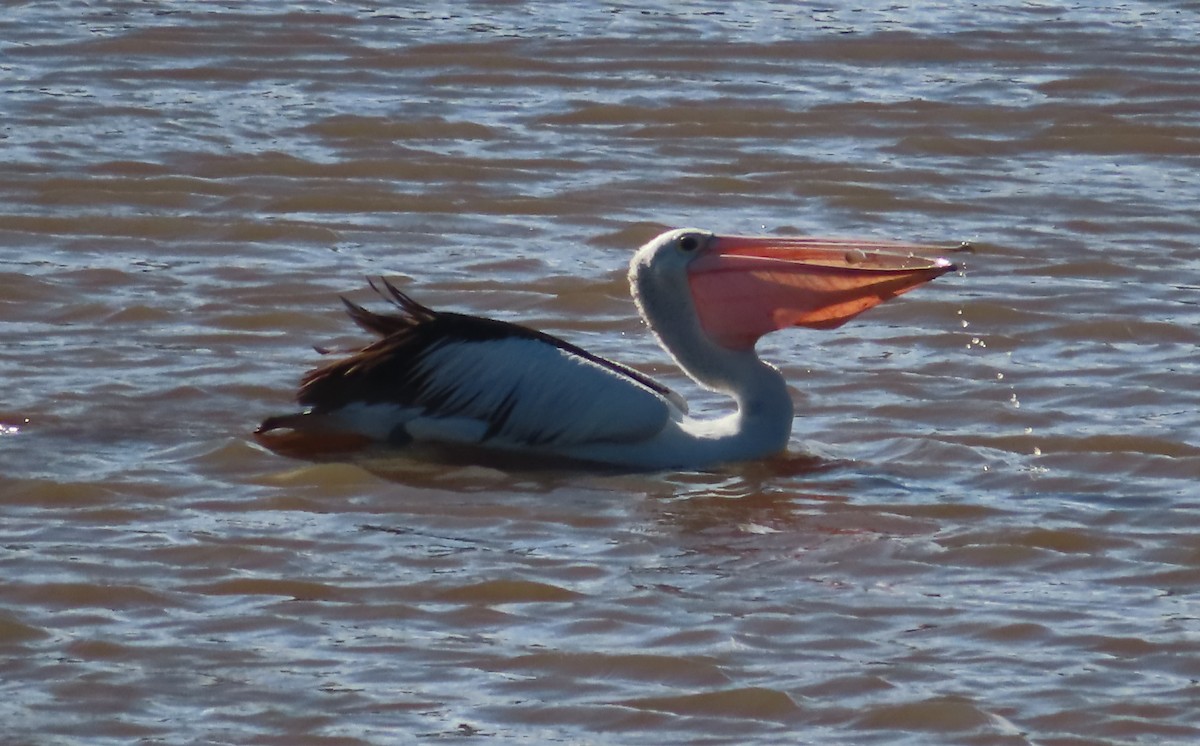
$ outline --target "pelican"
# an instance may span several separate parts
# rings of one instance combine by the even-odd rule
[[[588,352],[562,339],[514,323],[429,309],[385,280],[371,286],[394,305],[396,313],[377,313],[342,298],[354,323],[379,338],[360,350],[311,370],[303,377],[297,397],[305,412],[266,418],[255,432],[262,442],[286,436],[355,447],[372,443],[529,456],[549,464],[586,463],[637,469],[691,469],[767,457],[787,449],[794,415],[793,403],[781,371],[757,357],[754,345],[763,335],[790,326],[833,329],[873,306],[957,268],[948,260],[921,258],[931,247],[892,242],[837,239],[729,236],[688,228],[665,232],[642,246],[632,258],[628,276],[634,301],[649,328],[683,371],[702,387],[731,396],[737,410],[716,419],[690,417],[685,400],[666,386],[629,367]]]

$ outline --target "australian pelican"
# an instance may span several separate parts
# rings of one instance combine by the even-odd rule
[[[297,398],[305,412],[267,418],[255,433],[267,444],[284,440],[358,446],[376,442],[401,446],[423,444],[637,468],[698,468],[723,462],[756,459],[785,450],[793,424],[793,404],[781,372],[758,358],[753,347],[761,335],[791,326],[832,329],[871,307],[956,268],[948,260],[919,257],[930,248],[899,243],[832,239],[719,236],[704,230],[680,229],[661,234],[635,252],[628,272],[633,297],[645,321],[682,369],[701,386],[733,397],[737,411],[715,419],[692,418],[681,396],[636,370],[588,352],[559,338],[513,323],[429,309],[385,281],[376,289],[396,306],[397,313],[379,314],[343,299],[353,321],[379,338],[359,351],[311,370],[303,379]]]

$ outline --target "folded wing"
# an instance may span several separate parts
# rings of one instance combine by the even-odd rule
[[[634,442],[655,436],[677,411],[677,394],[630,368],[594,355],[550,335],[511,323],[427,309],[385,282],[381,290],[401,311],[397,314],[378,314],[346,301],[352,319],[381,338],[357,353],[315,369],[304,378],[298,398],[315,416],[344,414],[348,423],[354,417],[371,420],[374,433],[385,429],[389,440],[431,440],[528,447],[557,447],[599,442]]]

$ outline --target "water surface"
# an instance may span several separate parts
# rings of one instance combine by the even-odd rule
[[[390,743],[470,736],[519,743],[1184,744],[1200,739],[1200,378],[1196,353],[1200,335],[1200,7],[1188,2],[1129,2],[1087,7],[1034,2],[963,6],[613,3],[587,8],[536,2],[448,4],[415,11],[309,2],[212,4],[10,3],[0,21],[0,563],[0,717],[9,743]],[[316,464],[279,458],[248,436],[262,416],[289,410],[297,378],[318,359],[311,347],[361,343],[336,296],[374,303],[364,278],[385,274],[430,305],[528,323],[656,375],[714,416],[726,402],[689,384],[643,330],[623,281],[630,252],[661,229],[689,225],[736,233],[813,233],[976,245],[964,269],[833,332],[782,332],[759,347],[792,381],[800,412],[786,457],[709,472],[615,475],[436,466],[399,458]]]

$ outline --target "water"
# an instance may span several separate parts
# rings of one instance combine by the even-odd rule
[[[9,3],[0,22],[0,505],[0,715],[7,743],[392,743],[472,736],[504,742],[958,744],[1194,743],[1200,736],[1199,310],[1200,8],[1194,3],[922,5],[638,4],[473,3],[405,10],[317,3]],[[351,346],[362,339],[339,309],[338,294],[373,303],[364,278],[386,274],[429,305],[525,322],[641,368],[688,395],[694,412],[722,412],[722,399],[690,386],[641,328],[623,281],[630,251],[661,229],[688,224],[731,233],[815,233],[976,245],[962,274],[945,277],[832,333],[793,331],[766,339],[759,351],[786,371],[801,410],[787,457],[708,472],[629,475],[504,471],[384,459],[351,464],[292,461],[259,449],[248,436],[262,416],[288,410],[298,376],[318,359],[310,346]]]

